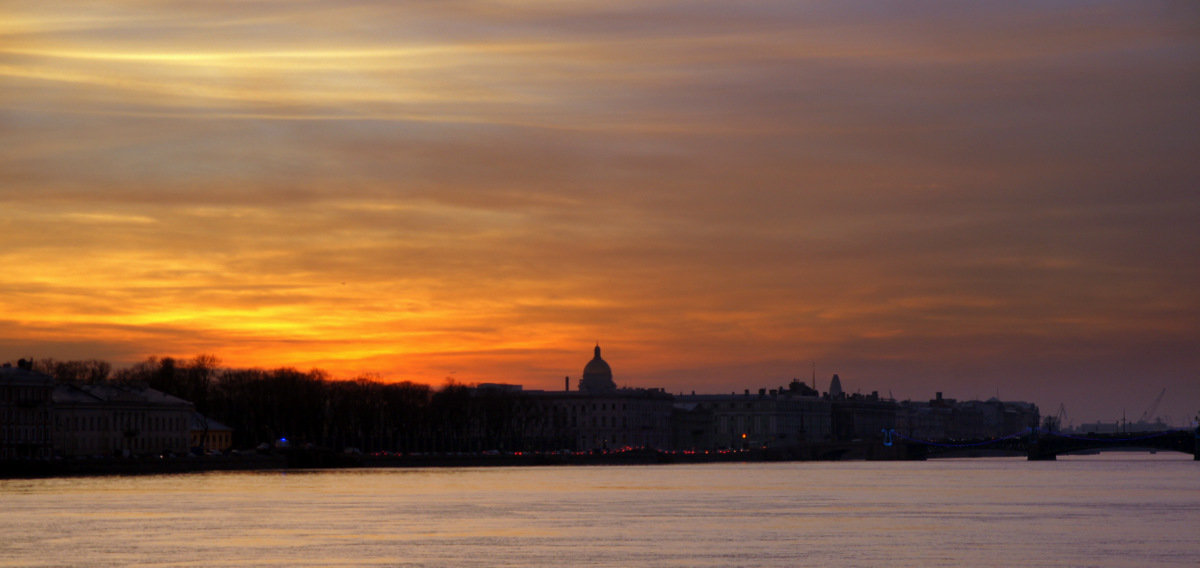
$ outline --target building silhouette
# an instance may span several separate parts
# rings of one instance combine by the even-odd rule
[[[233,428],[205,416],[197,411],[192,413],[189,437],[190,441],[189,448],[198,449],[204,452],[223,452],[233,447]]]
[[[834,374],[830,382],[828,393],[829,398],[836,399],[844,398],[845,394],[842,389],[839,374]]]
[[[571,377],[565,378],[562,390],[526,390],[515,384],[453,385],[435,393],[416,391],[393,406],[380,406],[369,388],[339,391],[343,412],[331,407],[325,384],[314,380],[309,397],[255,399],[244,395],[217,405],[207,399],[214,418],[236,425],[238,431],[197,413],[191,402],[161,391],[133,384],[61,382],[33,370],[32,362],[23,360],[0,370],[0,460],[82,456],[139,456],[230,450],[235,438],[248,448],[286,436],[316,446],[338,449],[351,446],[369,451],[439,452],[604,451],[631,449],[675,450],[778,449],[796,456],[817,445],[883,441],[887,431],[927,440],[979,439],[1006,436],[1038,423],[1038,407],[1027,402],[959,401],[938,396],[927,402],[900,402],[872,394],[846,393],[839,375],[833,375],[826,394],[799,380],[778,388],[725,394],[670,394],[659,388],[619,388],[598,343],[573,391]]]
[[[737,449],[790,446],[806,443],[822,442],[830,440],[830,402],[820,397],[816,390],[797,380],[793,380],[787,388],[761,389],[754,395],[747,389],[741,394],[693,394],[676,396],[673,441],[676,448],[692,450]]]
[[[194,410],[192,403],[151,388],[109,384],[85,385],[59,384],[53,390],[55,424],[55,453],[67,457],[74,456],[172,454],[182,455],[189,451]]]
[[[46,459],[53,456],[53,414],[52,393],[55,385],[53,377],[32,370],[32,361],[21,359],[15,368],[9,363],[0,368],[0,460],[23,459]]]
[[[617,390],[611,369],[607,362],[601,358],[601,350],[598,344],[594,347],[594,358],[587,363],[578,384],[578,391],[589,394],[611,394]]]
[[[594,347],[594,356],[585,366],[576,391],[525,391],[527,395],[538,402],[539,419],[530,422],[535,425],[531,437],[549,442],[556,440],[561,449],[580,451],[605,450],[625,448],[646,448],[665,449],[671,446],[670,438],[673,397],[661,389],[649,388],[617,388],[610,365],[601,357],[600,345]]]
[[[984,401],[960,401],[950,398],[944,398],[942,392],[935,392],[935,398],[925,401],[905,401],[900,404],[896,419],[896,428],[910,437],[926,440],[976,440],[1007,436],[1039,425],[1039,411],[1036,405],[1027,402],[1013,401],[1004,401],[994,398]]]

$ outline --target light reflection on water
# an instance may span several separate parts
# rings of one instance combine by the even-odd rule
[[[1183,454],[1114,453],[1041,462],[1011,459],[639,466],[344,470],[323,472],[226,472],[202,474],[0,481],[0,566],[939,566],[1200,566],[1195,530],[1200,527],[1200,463]]]

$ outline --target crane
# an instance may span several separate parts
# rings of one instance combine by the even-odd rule
[[[1138,422],[1146,423],[1149,419],[1153,417],[1159,406],[1166,392],[1166,388],[1163,388],[1151,404],[1141,416],[1138,420]]]
[[[1046,416],[1043,421],[1043,428],[1051,432],[1060,431],[1066,428],[1067,415],[1064,403],[1060,403],[1057,413],[1053,416]]]

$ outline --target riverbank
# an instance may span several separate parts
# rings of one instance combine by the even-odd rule
[[[247,454],[246,455],[121,458],[56,459],[52,460],[20,460],[0,462],[0,478],[30,478],[110,475],[139,475],[185,473],[233,470],[261,470],[284,469],[288,467],[286,456],[279,455]]]
[[[730,462],[824,461],[851,460],[901,460],[910,458],[902,446],[887,447],[875,442],[844,442],[777,448],[707,451],[663,451],[638,449],[598,452],[512,452],[399,454],[382,452],[373,454],[342,453],[316,449],[289,449],[265,453],[255,452],[210,456],[21,460],[0,462],[0,478],[28,478],[108,475],[139,475],[193,473],[210,471],[365,468],[487,467],[641,465]]]

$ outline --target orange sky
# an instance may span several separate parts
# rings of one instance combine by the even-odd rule
[[[835,371],[849,390],[892,392],[897,398],[986,397],[1033,400],[1049,414],[1064,402],[1073,421],[1138,417],[1163,387],[1169,394],[1158,413],[1180,424],[1200,411],[1200,73],[1200,10],[1194,2],[903,3],[667,1],[193,2],[115,0],[107,2],[3,1],[0,31],[0,357],[103,358],[122,366],[150,355],[215,354],[230,366],[292,366],[431,383],[497,381],[551,389],[579,373],[599,340],[620,384],[712,393],[777,386],[817,368],[822,390]]]

